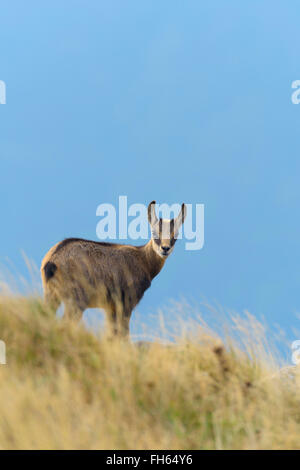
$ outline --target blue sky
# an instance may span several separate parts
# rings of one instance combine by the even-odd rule
[[[205,246],[200,252],[184,251],[184,242],[179,242],[173,255],[140,304],[138,311],[143,321],[172,298],[184,297],[195,302],[207,301],[242,313],[245,308],[258,317],[263,314],[270,326],[278,324],[289,334],[297,326],[300,307],[300,222],[299,215],[300,189],[299,180],[300,164],[298,138],[300,121],[300,107],[291,103],[291,82],[300,78],[298,46],[300,41],[299,4],[295,1],[209,1],[96,1],[48,2],[12,0],[1,4],[0,53],[0,78],[7,84],[7,105],[0,105],[0,192],[1,228],[0,262],[10,259],[22,275],[26,274],[21,249],[38,264],[50,246],[68,235],[96,239],[96,207],[103,202],[117,204],[119,195],[127,195],[129,204],[137,202],[146,204],[154,199],[160,202],[205,203]]]

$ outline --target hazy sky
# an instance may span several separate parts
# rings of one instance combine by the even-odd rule
[[[21,249],[38,264],[50,246],[68,235],[96,239],[96,207],[103,202],[117,205],[119,195],[127,195],[128,203],[181,202],[205,204],[205,245],[201,251],[184,251],[184,242],[178,242],[174,253],[140,304],[138,311],[143,321],[171,298],[211,302],[242,313],[245,308],[258,317],[264,315],[270,325],[280,324],[287,332],[297,326],[300,298],[299,143],[300,107],[291,103],[291,82],[300,78],[299,42],[299,1],[198,1],[154,0],[150,2],[135,0],[51,2],[11,0],[0,5],[0,78],[7,84],[7,105],[0,105],[0,191],[1,227],[0,262],[8,257],[22,275],[26,273]]]

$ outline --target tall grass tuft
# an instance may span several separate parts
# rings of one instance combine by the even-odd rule
[[[300,373],[297,367],[282,371],[267,345],[262,327],[250,315],[243,320],[235,318],[235,332],[239,332],[238,339],[225,335],[222,339],[200,322],[196,322],[168,344],[157,341],[136,344],[122,341],[110,341],[103,336],[86,330],[83,325],[75,325],[58,318],[46,308],[38,297],[22,297],[7,293],[0,296],[0,339],[6,342],[6,365],[0,365],[0,449],[295,449],[300,447]]]

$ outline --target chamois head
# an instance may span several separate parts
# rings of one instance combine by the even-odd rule
[[[158,219],[155,212],[155,206],[156,202],[152,201],[148,207],[148,219],[151,229],[152,236],[151,238],[152,246],[156,253],[162,258],[166,258],[170,255],[173,250],[178,234],[179,230],[185,219],[186,215],[186,208],[185,204],[182,204],[180,214],[174,219]]]

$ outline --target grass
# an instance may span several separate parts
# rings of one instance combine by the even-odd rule
[[[265,344],[264,331],[251,316],[235,321],[237,340],[228,335],[223,341],[200,322],[194,324],[172,344],[166,345],[157,341],[143,346],[117,341],[112,342],[85,329],[82,325],[76,326],[56,317],[44,307],[39,298],[2,295],[0,299],[0,339],[5,341],[7,349],[7,365],[0,365],[0,449],[298,449],[300,440],[300,373],[296,367],[282,371]]]

